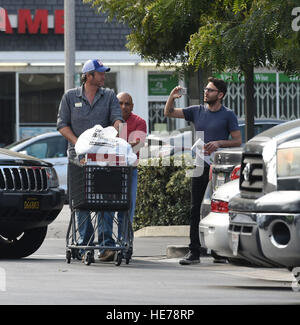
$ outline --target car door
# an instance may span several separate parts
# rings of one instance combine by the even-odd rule
[[[56,136],[48,137],[37,141],[30,144],[22,148],[22,152],[26,152],[26,154],[33,156],[46,161],[52,163],[57,173],[59,179],[59,183],[60,187],[64,189],[66,193],[67,187],[67,167],[68,163],[67,154],[67,141],[61,134]]]

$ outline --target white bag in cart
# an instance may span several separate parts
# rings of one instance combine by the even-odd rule
[[[102,157],[103,159],[96,160],[96,164],[101,165],[108,165],[116,161],[116,157],[123,157],[124,165],[134,165],[137,160],[137,156],[133,151],[131,145],[123,139],[117,137],[117,130],[112,126],[104,128],[100,125],[96,125],[92,128],[87,130],[80,135],[75,145],[75,149],[77,156],[82,155],[87,155],[87,157],[91,157],[96,155],[96,157]]]

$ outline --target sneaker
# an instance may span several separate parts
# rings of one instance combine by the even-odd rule
[[[184,257],[184,258],[179,261],[179,264],[184,265],[188,265],[200,263],[200,260],[199,255],[196,255],[191,252],[190,252],[185,256]]]
[[[115,251],[113,250],[106,249],[105,251],[101,252],[98,256],[100,261],[113,261],[115,256]]]
[[[78,257],[76,258],[81,259],[82,263],[86,263],[86,256],[85,252],[80,252],[82,253],[78,253]],[[94,252],[92,252],[90,258],[90,263],[95,263]]]

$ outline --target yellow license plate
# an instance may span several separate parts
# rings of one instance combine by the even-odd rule
[[[24,203],[23,206],[24,210],[39,210],[40,208],[40,203],[39,199],[32,197],[27,197],[24,199]]]

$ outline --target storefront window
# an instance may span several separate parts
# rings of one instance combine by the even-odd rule
[[[20,106],[20,125],[43,125],[56,124],[57,114],[60,101],[64,91],[64,74],[20,74],[19,77],[20,101],[19,108]]]
[[[149,125],[149,132],[158,131],[168,131],[170,132],[176,129],[175,119],[170,119],[164,116],[164,107],[170,93],[173,88],[177,86],[179,82],[178,78],[175,74],[169,73],[162,73],[150,72],[148,75],[148,103]]]
[[[108,72],[110,73],[106,73],[105,78],[105,82],[104,86],[105,88],[109,88],[114,90],[115,94],[119,93],[118,92],[117,86],[116,79],[117,74],[116,73]]]
[[[149,128],[150,132],[155,131],[168,131],[170,132],[176,129],[175,119],[171,119],[164,116],[164,110],[165,102],[149,102]]]

